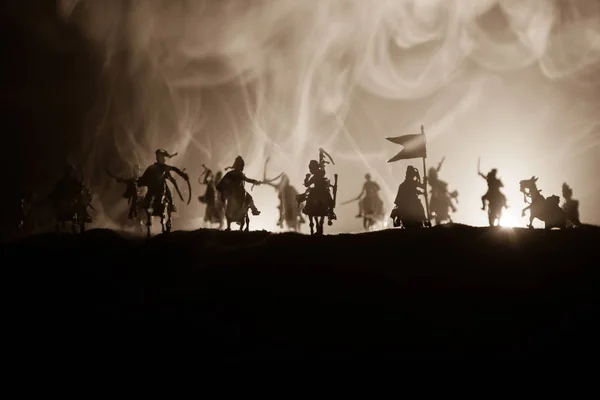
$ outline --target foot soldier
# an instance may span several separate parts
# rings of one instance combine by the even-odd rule
[[[456,207],[452,201],[458,202],[458,191],[448,192],[448,183],[438,178],[438,174],[445,159],[444,157],[436,168],[431,167],[428,172],[427,181],[431,189],[430,207],[431,213],[436,225],[438,225],[447,221],[452,222],[450,212],[456,212]]]
[[[127,200],[129,206],[128,219],[133,220],[135,219],[141,221],[140,214],[140,203],[143,196],[143,189],[138,184],[138,179],[140,178],[141,172],[140,166],[136,164],[133,168],[131,176],[128,178],[115,176],[107,169],[107,174],[117,182],[126,185],[125,191],[121,196]]]
[[[574,199],[573,198],[573,192],[571,187],[567,183],[563,183],[562,188],[562,194],[564,201],[562,208],[565,214],[567,221],[570,226],[577,227],[582,225],[579,219],[579,201]]]
[[[198,197],[199,202],[206,205],[206,208],[204,216],[204,221],[206,225],[219,224],[219,229],[222,229],[224,221],[224,205],[219,198],[216,186],[220,181],[222,177],[222,172],[218,170],[215,174],[203,164],[204,171],[198,180],[198,184],[206,185],[206,189],[204,194]]]
[[[399,186],[397,195],[394,201],[395,206],[390,215],[395,227],[411,228],[424,227],[427,222],[423,205],[418,197],[425,194],[426,186],[421,180],[419,171],[414,166],[408,166],[405,175],[405,180]]]
[[[246,177],[243,171],[245,167],[245,161],[241,156],[237,156],[232,166],[225,169],[230,170],[219,182],[216,187],[221,196],[222,200],[225,200],[227,190],[228,191],[233,191],[235,195],[239,197],[240,202],[245,202],[249,207],[253,215],[257,216],[261,213],[255,206],[253,198],[245,189],[245,183],[247,182],[255,185],[259,185],[260,181],[249,178]]]
[[[83,178],[78,177],[75,169],[72,165],[68,164],[65,168],[63,177],[57,183],[50,195],[50,201],[53,207],[57,223],[56,228],[57,232],[62,225],[63,229],[67,222],[71,222],[73,232],[76,232],[76,227],[79,226],[79,231],[84,232],[86,223],[91,223],[92,219],[88,211],[88,208],[94,209],[91,204],[92,196],[91,192],[83,183]]]
[[[311,234],[314,234],[314,225],[316,220],[317,226],[317,234],[323,234],[323,223],[324,217],[328,217],[328,225],[332,225],[332,221],[337,219],[334,211],[337,191],[337,174],[334,175],[334,184],[332,185],[326,176],[325,165],[330,162],[334,164],[330,155],[324,149],[319,149],[319,161],[313,160],[309,161],[309,174],[305,175],[304,186],[308,188],[304,193],[297,196],[297,203],[307,202],[303,209],[304,214],[309,216],[311,230]],[[331,161],[326,161],[326,156]],[[333,194],[329,190],[333,188]]]
[[[141,187],[147,187],[147,192],[140,205],[147,211],[147,233],[150,237],[151,222],[152,216],[157,216],[161,218],[162,233],[166,233],[171,231],[172,217],[172,213],[177,211],[167,181],[171,182],[182,201],[184,201],[176,181],[170,172],[174,172],[186,181],[188,188],[188,199],[187,204],[190,204],[192,192],[189,177],[185,171],[173,166],[166,164],[166,158],[172,158],[178,154],[170,154],[162,149],[155,151],[156,158],[156,162],[147,168],[139,179],[137,184]]]

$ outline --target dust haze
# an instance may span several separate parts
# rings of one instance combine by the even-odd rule
[[[479,156],[484,170],[498,168],[514,218],[519,218],[523,204],[517,181],[536,175],[544,195],[560,194],[560,185],[567,180],[581,204],[582,222],[600,224],[600,213],[595,206],[600,187],[594,172],[600,170],[600,66],[600,2],[588,0],[557,1],[545,0],[411,0],[221,0],[215,1],[183,0],[62,0],[57,10],[63,20],[76,24],[102,58],[104,89],[85,126],[86,150],[80,160],[89,174],[99,176],[106,166],[125,174],[132,163],[151,164],[156,147],[180,153],[173,163],[187,169],[193,178],[200,174],[203,162],[214,169],[228,167],[238,153],[247,160],[247,176],[261,177],[265,157],[270,156],[270,176],[285,170],[299,190],[310,159],[316,158],[319,146],[331,153],[336,163],[327,173],[340,173],[339,200],[357,196],[367,171],[381,184],[388,209],[408,164],[422,168],[420,159],[386,165],[386,160],[398,151],[383,138],[417,131],[423,123],[428,139],[428,167],[447,157],[440,176],[461,194],[455,221],[473,225],[486,225],[486,215],[478,209],[486,183],[475,175]],[[252,192],[263,213],[252,227],[275,228],[277,197],[271,188],[260,187]],[[332,232],[360,230],[353,206],[339,206]],[[199,204],[181,213],[201,214]]]

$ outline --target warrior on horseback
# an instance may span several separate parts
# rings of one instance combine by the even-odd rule
[[[530,204],[522,210],[522,216],[525,216],[526,211],[530,212],[528,228],[533,228],[533,220],[537,218],[545,223],[545,229],[558,228],[566,228],[566,219],[565,214],[559,205],[560,201],[559,197],[554,195],[546,198],[541,194],[541,190],[537,189],[537,177],[534,176],[529,179],[520,181],[520,190],[523,194],[524,202]]]
[[[123,177],[117,177],[107,170],[108,175],[118,183],[124,184],[126,185],[126,189],[122,196],[123,198],[127,199],[129,206],[128,219],[132,220],[140,218],[139,214],[140,208],[139,206],[140,200],[143,196],[142,189],[138,185],[138,179],[140,178],[141,172],[140,166],[136,164],[133,168],[131,177],[127,178]]]
[[[431,189],[430,207],[433,218],[435,219],[436,225],[446,221],[453,222],[448,211],[456,212],[456,207],[451,200],[455,200],[458,204],[458,191],[449,192],[447,183],[438,178],[438,174],[445,159],[444,157],[436,168],[431,167],[428,172],[427,181]]]
[[[368,172],[365,176],[365,181],[361,192],[357,198],[359,201],[358,205],[359,211],[355,218],[362,218],[365,214],[369,214],[378,213],[383,207],[383,202],[379,196],[380,186],[376,182],[372,181],[371,176]]]
[[[577,227],[581,225],[579,218],[579,201],[574,199],[573,198],[573,191],[571,187],[565,182],[562,186],[562,194],[564,201],[562,208],[569,223],[572,227]]]
[[[271,179],[267,179],[267,166],[269,161],[269,157],[265,162],[263,177],[263,184],[266,184],[272,187],[277,191],[279,202],[278,208],[279,212],[279,216],[277,226],[284,229],[284,221],[288,228],[294,231],[299,231],[301,223],[305,223],[305,221],[297,207],[296,200],[298,193],[295,187],[291,185],[289,178],[285,173],[282,173],[276,177]],[[278,179],[279,183],[275,183]]]
[[[326,177],[326,173],[324,167],[320,165],[318,161],[314,160],[311,160],[308,165],[309,173],[305,175],[304,185],[307,189],[303,194],[299,195],[299,202],[302,202],[308,199],[309,197],[314,196],[325,204],[327,211],[327,215],[330,220],[335,220],[336,218],[334,211],[334,205],[333,198],[329,189],[330,189],[331,185],[329,181]]]
[[[138,185],[142,187],[147,187],[147,192],[140,205],[147,211],[147,228],[148,237],[150,234],[151,220],[153,216],[160,216],[163,234],[171,231],[171,217],[172,213],[177,211],[173,201],[172,193],[166,181],[170,181],[182,201],[184,201],[176,181],[170,172],[174,172],[185,180],[188,186],[188,198],[187,205],[191,200],[191,187],[188,174],[176,167],[166,164],[166,159],[174,157],[178,153],[170,154],[161,148],[155,151],[156,162],[147,168],[138,180]]]
[[[332,221],[338,219],[334,212],[337,190],[337,174],[334,175],[334,184],[326,177],[325,164],[329,163],[325,158],[327,156],[333,165],[332,157],[323,149],[319,149],[319,161],[313,159],[309,163],[309,173],[305,175],[304,185],[307,189],[304,193],[297,196],[297,204],[306,203],[303,209],[303,213],[309,216],[309,225],[311,229],[311,234],[314,234],[314,225],[316,220],[318,234],[323,234],[323,218],[328,217],[328,225],[332,225]],[[330,190],[333,189],[333,196]]]
[[[486,211],[486,201],[491,204],[495,199],[499,199],[502,206],[506,206],[506,199],[504,195],[500,191],[501,188],[503,188],[503,184],[501,180],[497,176],[497,169],[493,168],[486,176],[480,172],[478,173],[482,178],[486,180],[488,187],[487,192],[481,197],[482,203],[482,210]]]
[[[378,223],[383,222],[384,214],[383,202],[379,196],[380,186],[370,178],[371,176],[368,172],[365,176],[365,181],[361,191],[357,197],[351,200],[341,203],[343,205],[358,201],[358,207],[359,211],[355,218],[363,218],[363,226],[365,230],[370,230]]]
[[[219,223],[219,229],[221,229],[223,225],[224,213],[224,209],[222,201],[219,198],[216,187],[222,177],[221,171],[217,171],[214,175],[210,169],[203,165],[205,170],[199,178],[197,182],[207,186],[204,194],[198,197],[199,202],[205,204],[206,208],[204,218],[204,222],[207,224]]]
[[[57,222],[56,229],[59,230],[59,225],[65,226],[66,222],[71,222],[74,233],[77,225],[80,227],[80,231],[85,230],[85,224],[93,221],[87,210],[88,208],[92,208],[91,203],[92,196],[90,191],[84,184],[82,178],[77,177],[76,169],[72,165],[67,164],[62,177],[57,183],[50,195],[50,200],[54,209]]]
[[[482,203],[482,210],[486,211],[486,200],[488,207],[488,222],[490,227],[499,225],[503,209],[508,208],[505,195],[500,190],[503,186],[501,180],[497,178],[497,169],[492,169],[486,176],[481,172],[480,165],[480,157],[478,160],[477,171],[478,175],[485,179],[487,183],[488,189],[485,195],[481,197]]]

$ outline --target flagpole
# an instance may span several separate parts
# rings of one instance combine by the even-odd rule
[[[424,157],[422,157],[423,168],[424,174],[423,173],[424,179],[424,189],[425,205],[428,224],[430,227],[431,225],[431,219],[429,209],[428,195],[427,178],[426,157],[425,155]],[[422,126],[421,124],[421,134],[425,135],[424,128],[423,124]]]
[[[423,164],[424,176],[424,182],[425,186],[424,187],[425,205],[426,209],[427,219],[430,225],[430,216],[428,200],[427,176],[426,161],[425,157],[424,156],[422,159]]]

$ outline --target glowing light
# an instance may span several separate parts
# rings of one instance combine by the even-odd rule
[[[475,2],[456,0],[338,1],[267,0],[258,2],[212,1],[186,1],[104,2],[88,0],[60,0],[60,14],[78,21],[80,28],[105,51],[109,93],[98,105],[88,133],[95,153],[83,155],[91,167],[103,171],[107,152],[116,142],[120,157],[148,166],[155,148],[164,147],[181,155],[175,163],[199,171],[202,161],[223,169],[238,153],[246,158],[248,175],[260,174],[267,147],[273,152],[273,168],[282,168],[299,187],[307,162],[321,145],[333,153],[351,153],[349,163],[337,165],[343,179],[360,168],[375,172],[386,191],[385,198],[392,199],[402,172],[395,166],[380,165],[385,144],[377,141],[394,131],[411,130],[424,123],[427,128],[430,158],[448,156],[446,178],[462,195],[456,221],[485,226],[485,213],[477,214],[479,190],[470,182],[478,178],[463,171],[473,168],[478,155],[500,170],[507,188],[524,177],[517,171],[505,172],[514,159],[527,160],[534,173],[552,173],[559,157],[554,149],[540,149],[540,144],[551,143],[561,150],[563,159],[579,151],[589,152],[597,142],[581,145],[587,140],[552,141],[547,131],[582,133],[572,121],[582,121],[595,127],[598,120],[597,103],[580,101],[571,108],[579,110],[562,117],[565,127],[552,126],[558,110],[564,111],[572,100],[542,90],[544,83],[529,76],[513,78],[511,87],[500,73],[528,68],[548,81],[573,77],[584,91],[596,90],[590,68],[600,61],[600,3],[588,0],[572,0],[563,2],[482,0]],[[547,184],[551,191],[565,179],[573,178],[575,188],[590,184],[576,171]],[[252,219],[261,227],[274,229],[276,217],[263,215]],[[355,221],[341,212],[333,230],[350,228]],[[340,197],[353,190],[347,179],[340,188]],[[592,212],[597,212],[591,199],[581,204]],[[546,161],[531,157],[545,151]],[[509,226],[520,218],[505,216]],[[271,207],[256,201],[265,214]],[[425,107],[417,101],[431,95]]]
[[[512,211],[508,210],[504,210],[504,212],[500,220],[500,226],[502,227],[511,228],[524,226],[523,225],[521,221]]]

